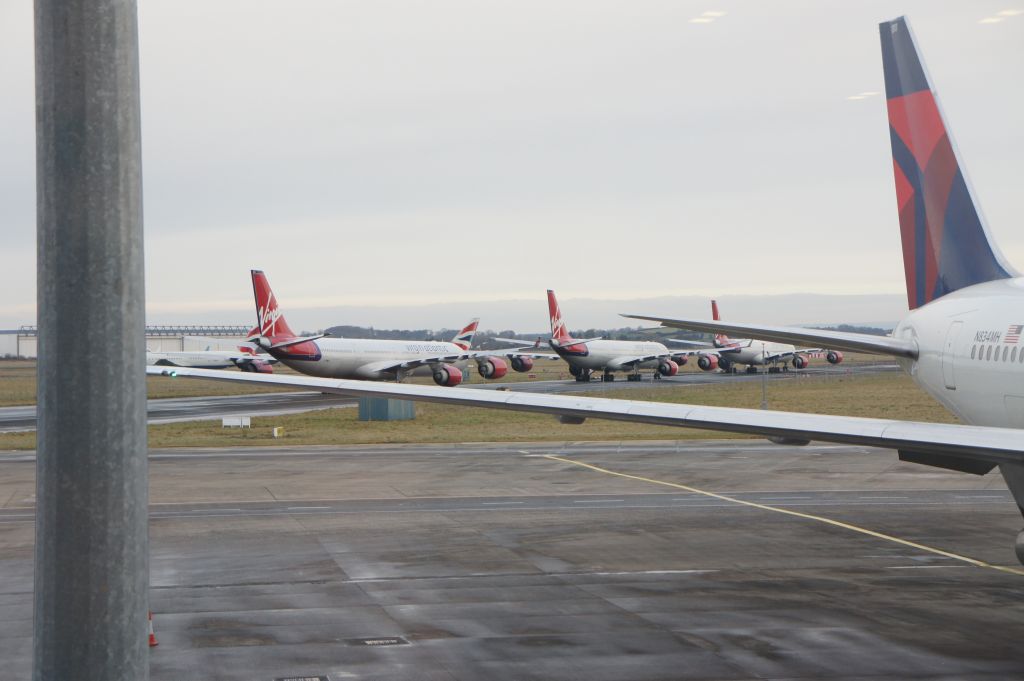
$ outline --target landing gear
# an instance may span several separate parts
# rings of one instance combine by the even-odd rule
[[[603,381],[606,382],[612,382],[616,379],[613,373],[608,371],[605,371],[603,375]]]
[[[749,374],[754,374],[758,373],[758,370],[756,366],[752,365],[748,365],[746,369],[746,373]]]
[[[638,373],[628,374],[627,380],[633,382],[637,382],[642,380],[642,376]]]
[[[774,365],[769,367],[768,368],[767,372],[771,374],[780,373],[780,370],[781,371],[779,367]]]
[[[591,379],[592,370],[572,365],[570,365],[569,370],[570,374],[574,377],[577,382],[589,382]]]
[[[652,375],[652,380],[659,380],[663,377],[659,371],[655,371]]]

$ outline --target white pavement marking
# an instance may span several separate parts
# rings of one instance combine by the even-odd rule
[[[524,504],[524,501],[503,501],[499,502],[482,502],[482,505],[507,505]]]
[[[601,499],[597,500],[575,500],[574,503],[617,503],[624,502],[624,499]]]

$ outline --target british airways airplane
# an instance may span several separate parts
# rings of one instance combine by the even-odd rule
[[[437,385],[451,387],[463,382],[466,361],[476,361],[479,375],[487,379],[499,379],[506,375],[509,367],[518,372],[530,371],[535,358],[556,358],[550,354],[513,351],[489,351],[469,350],[480,320],[474,319],[449,342],[325,338],[323,334],[301,338],[292,330],[280,309],[265,274],[257,269],[251,272],[257,312],[258,326],[253,337],[249,339],[286,366],[308,375],[329,378],[400,381],[407,376],[429,373]]]
[[[991,238],[976,206],[906,19],[900,18],[880,24],[885,83],[908,299],[911,311],[888,337],[796,328],[636,316],[674,326],[716,333],[742,334],[784,343],[812,343],[838,349],[893,355],[916,382],[968,425],[942,424],[869,418],[552,395],[436,388],[431,386],[366,384],[361,382],[181,369],[179,375],[267,384],[299,386],[328,392],[554,414],[566,423],[581,423],[588,417],[763,435],[775,442],[797,444],[818,440],[894,449],[901,460],[981,475],[998,466],[1024,515],[1024,329],[1024,279],[1006,262]],[[1018,559],[1024,564],[1024,534],[1019,533],[1015,545]],[[149,367],[148,373],[161,374],[159,367]]]

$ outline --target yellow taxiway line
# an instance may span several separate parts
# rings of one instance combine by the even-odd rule
[[[542,455],[546,458],[582,467],[605,474],[673,488],[736,504],[796,517],[837,527],[959,561],[978,567],[991,569],[1024,577],[1024,569],[998,565],[911,541],[844,522],[816,515],[758,503],[712,492],[681,484],[614,471],[583,462],[555,455]]]

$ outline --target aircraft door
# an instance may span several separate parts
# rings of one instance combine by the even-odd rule
[[[944,380],[946,389],[956,390],[955,373],[955,361],[956,341],[963,325],[963,321],[954,321],[950,326],[946,337],[942,359],[942,367]]]

